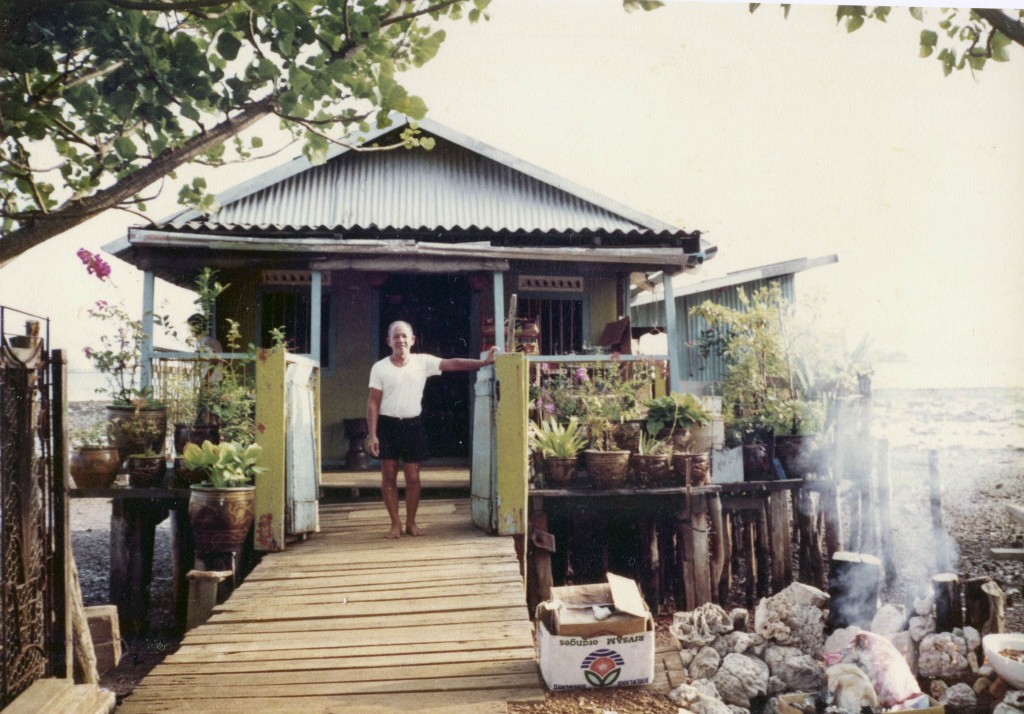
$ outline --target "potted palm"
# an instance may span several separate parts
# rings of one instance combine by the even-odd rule
[[[77,488],[109,488],[115,480],[121,461],[117,448],[109,442],[105,425],[94,424],[86,428],[73,431],[70,436],[73,450],[70,460],[69,470]]]
[[[255,443],[244,445],[237,442],[223,442],[218,445],[206,440],[202,445],[187,444],[182,457],[186,469],[203,472],[208,480],[190,487],[189,515],[194,534],[197,552],[240,552],[253,521],[254,478],[265,469],[256,465],[261,448]]]
[[[540,452],[543,458],[545,480],[549,485],[564,486],[571,482],[575,476],[578,463],[578,454],[586,445],[586,439],[577,419],[572,417],[566,424],[561,424],[554,417],[550,417],[539,426],[533,421],[530,425],[530,435],[532,448]]]

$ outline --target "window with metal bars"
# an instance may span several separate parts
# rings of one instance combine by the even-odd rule
[[[583,319],[583,300],[576,298],[531,298],[527,297],[519,301],[518,317],[538,323],[540,330],[540,353],[546,355],[578,354],[582,352],[584,342]]]
[[[270,333],[272,329],[283,327],[289,351],[299,354],[309,354],[311,347],[310,318],[311,297],[309,287],[290,287],[270,288],[264,287],[261,294],[261,347],[271,347]],[[331,365],[330,358],[332,351],[330,347],[331,302],[329,289],[325,288],[322,293],[320,335],[320,369],[329,369]]]

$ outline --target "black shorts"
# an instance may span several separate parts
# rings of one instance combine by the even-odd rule
[[[400,460],[406,463],[421,463],[427,460],[429,456],[426,431],[421,417],[416,417],[404,419],[382,415],[378,417],[377,433],[380,447],[380,459]]]

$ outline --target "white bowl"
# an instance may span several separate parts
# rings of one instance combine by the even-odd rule
[[[1024,651],[1024,633],[1002,633],[983,636],[983,649],[987,660],[993,668],[1008,684],[1017,689],[1024,689],[1024,662],[1020,662],[1009,659],[1001,655],[1000,651],[1008,649]]]

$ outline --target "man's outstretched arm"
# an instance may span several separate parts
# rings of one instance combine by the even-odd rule
[[[440,370],[444,372],[455,371],[469,371],[481,368],[494,363],[497,347],[491,347],[484,359],[456,358],[442,359],[439,366]]]

